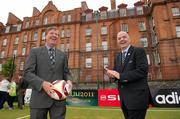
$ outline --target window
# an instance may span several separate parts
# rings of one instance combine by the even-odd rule
[[[121,31],[129,32],[128,31],[128,24],[124,23],[122,24],[121,25]]]
[[[136,6],[136,11],[137,15],[142,15],[143,13],[143,7],[141,6],[137,7]]]
[[[176,36],[179,37],[180,37],[180,26],[176,26]]]
[[[118,16],[118,11],[116,10],[110,10],[108,13],[108,17],[110,18],[114,18]]]
[[[64,14],[62,17],[62,23],[65,23],[66,20],[66,16]]]
[[[68,17],[67,22],[71,22],[71,15],[68,15]]]
[[[64,44],[61,44],[60,48],[62,52],[63,51],[66,50],[64,48]]]
[[[160,57],[158,51],[156,50],[157,51],[153,52],[154,61],[155,65],[158,65],[160,62]]]
[[[39,25],[39,20],[35,20],[35,26]]]
[[[7,45],[7,39],[4,39],[2,45],[5,46]]]
[[[45,17],[43,21],[44,26],[45,25],[48,24],[48,17]]]
[[[65,34],[65,31],[63,30],[61,30],[61,38],[64,38]]]
[[[2,72],[2,64],[0,64],[0,72]]]
[[[2,51],[1,54],[1,58],[4,58],[5,54],[5,51]]]
[[[146,31],[146,29],[145,22],[141,21],[141,23],[140,21],[138,25],[139,27],[139,31]]]
[[[34,32],[34,41],[38,40],[38,33],[36,32]]]
[[[147,55],[148,65],[150,65],[150,57],[148,53]]]
[[[27,34],[24,34],[23,38],[23,42],[27,42]]]
[[[86,66],[84,67],[88,68],[91,68],[92,66],[92,58],[86,58]]]
[[[30,24],[31,23],[27,22],[26,21],[25,28],[28,28]]]
[[[88,82],[90,82],[92,79],[92,75],[86,75],[85,81]]]
[[[86,13],[86,21],[88,21],[92,20],[92,13],[88,13],[87,15]]]
[[[108,66],[108,57],[103,57],[103,66],[106,67]]]
[[[42,33],[42,40],[45,40],[46,38],[46,32],[44,30]]]
[[[143,47],[148,47],[148,42],[146,37],[142,37],[141,39],[140,37],[140,45]]]
[[[121,18],[122,17],[127,16],[126,9],[120,9],[119,11],[120,13]]]
[[[67,29],[66,32],[66,37],[70,37],[70,29]]]
[[[20,62],[20,66],[19,70],[23,70],[24,68],[24,62],[22,62],[24,61]]]
[[[108,48],[107,41],[103,41],[102,44],[102,50],[108,50]]]
[[[172,14],[174,16],[180,16],[180,9],[177,7],[173,7],[175,8],[171,8]]]
[[[108,27],[105,26],[101,27],[101,33],[102,35],[106,35],[107,33],[107,28]]]
[[[91,36],[92,32],[92,29],[91,28],[87,28],[85,32],[86,32],[86,36]]]
[[[107,19],[107,12],[106,11],[103,11],[100,13],[101,19]]]
[[[14,44],[16,44],[17,45],[19,41],[19,37],[17,36],[16,36]]]
[[[70,44],[68,42],[66,45],[66,50],[67,52],[70,48]]]
[[[86,52],[92,51],[92,47],[91,43],[86,43]]]
[[[26,48],[22,48],[22,55],[23,57],[26,53]]]
[[[21,29],[21,24],[18,24],[17,27],[17,31],[20,31]]]
[[[17,54],[17,50],[15,50],[17,49],[13,50],[13,56],[15,56],[16,58]]]
[[[9,33],[10,29],[10,26],[6,26],[5,33]]]

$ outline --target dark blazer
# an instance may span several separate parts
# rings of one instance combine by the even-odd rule
[[[120,53],[116,56],[115,61],[114,70],[118,71],[120,74],[120,80],[116,79],[118,80],[118,87],[120,95],[120,100],[122,105],[123,103],[127,108],[128,109],[144,109],[148,108],[149,100],[149,89],[147,81],[148,68],[148,64],[146,54],[144,49],[131,46],[130,47],[126,56],[126,58],[124,64],[122,64],[121,60],[121,56],[122,54]],[[123,104],[122,107],[123,109]]]
[[[24,73],[24,78],[31,86],[33,90],[32,91],[30,105],[33,108],[46,108],[50,107],[53,103],[58,103],[55,105],[64,105],[65,101],[56,101],[49,97],[46,93],[42,88],[42,83],[44,80],[50,82],[52,82],[56,80],[71,80],[72,78],[69,72],[68,65],[68,60],[65,54],[59,50],[57,48],[55,51],[56,55],[55,58],[55,62],[56,60],[54,67],[52,67],[48,52],[48,50],[45,46],[41,46],[43,47],[35,48],[31,49],[30,53],[25,66]]]

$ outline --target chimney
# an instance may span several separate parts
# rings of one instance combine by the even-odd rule
[[[110,0],[111,4],[111,10],[116,9],[116,0]]]

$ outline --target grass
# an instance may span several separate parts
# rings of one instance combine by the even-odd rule
[[[116,107],[92,107],[94,106],[90,107],[79,107],[67,106],[67,108],[66,119],[124,119],[123,115],[120,109]],[[147,119],[180,119],[180,108],[150,108],[147,113],[146,118]],[[22,110],[16,108],[18,107],[16,105],[14,110],[3,109],[5,110],[0,110],[0,118],[3,119],[29,119],[29,108],[28,106],[24,106],[26,107]],[[25,118],[20,118],[20,117],[24,117]]]

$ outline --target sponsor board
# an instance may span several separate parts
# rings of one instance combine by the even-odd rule
[[[180,89],[158,89],[160,90],[156,91],[157,93],[151,95],[154,97],[152,97],[154,105],[158,107],[180,107]]]
[[[102,89],[104,90],[99,89],[98,92],[98,105],[101,106],[120,106],[120,100],[119,93],[117,89]]]

